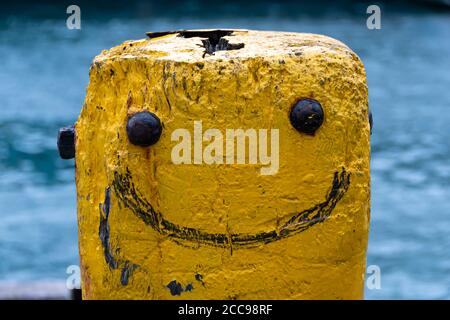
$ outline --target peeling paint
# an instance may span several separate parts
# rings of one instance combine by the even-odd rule
[[[171,295],[175,296],[179,296],[183,293],[181,292],[191,292],[193,289],[193,285],[189,283],[184,289],[180,282],[177,282],[176,280],[172,280],[166,287],[170,290]]]

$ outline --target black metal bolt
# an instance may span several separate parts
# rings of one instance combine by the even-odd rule
[[[57,143],[59,153],[61,158],[66,160],[75,158],[75,138],[76,132],[74,127],[72,126],[73,127],[68,127],[62,128],[59,130]]]
[[[127,128],[126,128],[128,137],[130,142],[135,145],[139,146],[146,147],[150,146],[156,143],[159,139],[162,132],[162,126],[159,118],[154,114],[150,112],[144,111],[146,112],[140,112],[133,115],[128,119]]]
[[[313,135],[318,128],[322,125],[324,118],[324,113],[320,103],[316,100],[305,98],[306,99],[301,99],[295,103],[291,110],[290,115],[290,121],[293,127],[298,131],[306,134]]]

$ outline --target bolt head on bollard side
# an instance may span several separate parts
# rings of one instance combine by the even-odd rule
[[[64,127],[66,128],[61,128],[58,133],[57,145],[60,157],[65,160],[72,159],[75,157],[75,128],[73,127]]]
[[[325,36],[299,33],[241,30],[184,30],[149,34],[149,39],[129,41],[101,53],[92,63],[85,103],[76,125],[76,159],[79,239],[83,299],[362,299],[363,295],[370,208],[370,130],[368,122],[368,98],[364,67],[359,57],[343,43]]]

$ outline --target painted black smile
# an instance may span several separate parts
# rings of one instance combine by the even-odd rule
[[[350,175],[343,167],[341,172],[337,171],[334,174],[330,189],[327,194],[324,201],[315,205],[310,208],[297,213],[292,214],[288,220],[281,226],[271,231],[261,232],[252,234],[244,233],[227,234],[219,233],[210,233],[193,228],[177,225],[165,219],[161,213],[156,211],[153,206],[149,203],[135,187],[132,176],[129,170],[124,174],[117,172],[114,173],[113,189],[116,196],[123,205],[128,208],[147,225],[159,233],[167,236],[175,240],[184,240],[200,244],[223,247],[251,247],[263,243],[270,243],[293,235],[306,230],[316,224],[325,221],[331,214],[336,205],[342,198],[348,189],[350,184]]]

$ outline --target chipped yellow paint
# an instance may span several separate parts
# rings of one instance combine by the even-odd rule
[[[362,299],[370,210],[369,135],[367,88],[364,68],[359,58],[342,42],[320,35],[239,30],[226,37],[231,43],[244,43],[245,47],[238,50],[218,51],[213,55],[205,54],[199,37],[187,38],[171,35],[149,40],[130,41],[101,53],[93,62],[84,106],[76,126],[77,135],[76,152],[79,242],[81,260],[83,298],[89,299]],[[224,132],[228,128],[280,129],[280,168],[276,175],[260,175],[261,164],[176,165],[171,162],[171,151],[176,142],[171,141],[171,133],[178,128],[192,129],[196,120],[203,121],[203,129],[216,128]],[[248,246],[233,245],[232,234],[251,234],[280,229],[292,215],[323,202],[329,193],[335,172],[341,172],[343,167],[350,176],[350,185],[327,219],[302,231],[269,243],[260,241]],[[114,180],[128,173],[131,177],[134,190],[167,220],[174,224],[208,233],[227,235],[228,242],[216,246],[194,239],[180,239],[167,232],[159,232],[147,224],[117,196]],[[129,144],[126,132],[127,116],[142,110],[154,112],[164,124],[160,141],[147,149]],[[297,100],[304,97],[318,100],[324,109],[325,121],[313,136],[298,133],[289,122],[289,111]]]

